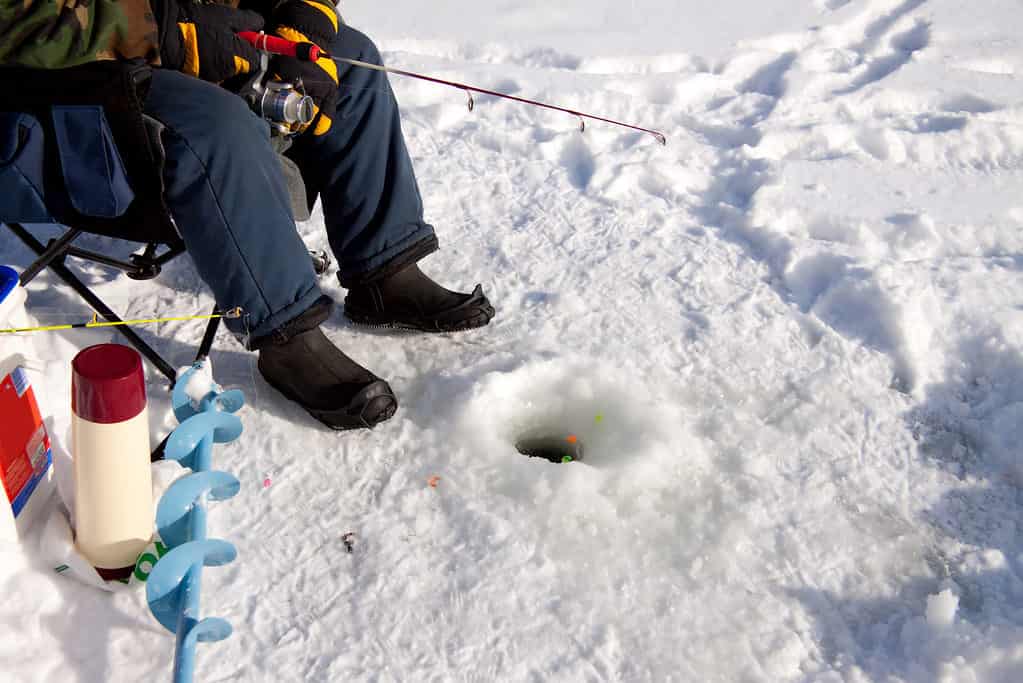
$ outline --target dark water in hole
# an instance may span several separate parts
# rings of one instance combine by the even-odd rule
[[[529,457],[542,458],[554,463],[570,462],[583,460],[584,451],[582,441],[577,438],[573,441],[569,440],[569,434],[561,434],[549,436],[528,436],[520,438],[515,445],[518,452]]]

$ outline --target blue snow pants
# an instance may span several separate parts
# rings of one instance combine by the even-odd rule
[[[321,296],[308,252],[296,230],[284,177],[269,138],[269,125],[251,111],[240,97],[212,84],[173,71],[155,70],[144,111],[165,125],[165,198],[199,275],[212,290],[220,308],[242,307],[246,316],[225,323],[238,338],[254,339],[268,334],[301,313]],[[287,154],[298,164],[310,192],[320,196],[329,243],[338,262],[342,284],[350,287],[417,261],[438,248],[433,227],[424,222],[422,202],[400,125],[398,106],[385,73],[339,64],[340,94],[331,129],[324,136],[300,135]],[[381,64],[381,56],[372,41],[359,31],[343,25],[337,41],[328,48],[333,55]]]

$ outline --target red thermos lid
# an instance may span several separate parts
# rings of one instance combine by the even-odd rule
[[[78,353],[72,362],[72,411],[79,417],[90,422],[107,424],[121,422],[137,416],[146,407],[145,381],[141,358],[137,351],[130,347],[117,344],[102,344],[89,347]]]

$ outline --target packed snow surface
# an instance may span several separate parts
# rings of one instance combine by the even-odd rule
[[[242,438],[215,451],[216,466],[239,475],[243,493],[211,508],[210,534],[238,544],[238,561],[204,572],[203,611],[234,623],[230,640],[200,646],[197,681],[617,681],[1020,682],[1023,672],[1023,5],[1014,0],[632,0],[513,0],[497,3],[350,0],[341,7],[346,21],[375,36],[390,64],[664,130],[667,147],[644,134],[591,121],[582,135],[573,117],[484,96],[470,114],[459,91],[394,77],[429,220],[438,227],[443,249],[422,267],[449,287],[484,283],[499,316],[482,331],[436,336],[366,332],[335,313],[324,329],[345,351],[390,381],[402,402],[396,417],[369,433],[329,433],[260,380],[253,356],[222,332],[212,353],[217,383],[246,392]],[[6,547],[0,560],[0,680],[168,681],[174,640],[153,621],[139,592],[108,594],[55,574],[31,552]],[[99,266],[84,266],[85,280],[131,318],[205,312],[213,300],[184,258],[142,286]],[[77,330],[35,337],[36,353],[50,364],[35,382],[52,407],[52,432],[64,439],[67,429],[68,364],[76,349],[113,338],[110,331]],[[586,462],[557,465],[517,454],[516,438],[537,431],[577,436],[586,445]],[[44,323],[89,317],[67,287],[44,277],[30,285],[29,309]],[[141,330],[177,365],[190,364],[203,324],[177,321]],[[154,442],[174,427],[165,384],[154,372],[149,385]],[[311,248],[327,248],[321,214],[299,227]],[[0,260],[23,268],[29,253],[5,237]],[[344,294],[331,274],[322,287],[340,302]]]

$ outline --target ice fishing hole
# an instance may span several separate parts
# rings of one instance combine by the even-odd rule
[[[582,442],[576,435],[564,433],[553,434],[549,433],[531,434],[520,437],[516,443],[516,448],[519,453],[529,457],[541,458],[554,463],[566,463],[576,461],[582,461],[584,451]]]

